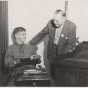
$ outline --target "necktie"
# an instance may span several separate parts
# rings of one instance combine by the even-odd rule
[[[55,35],[54,44],[56,44],[57,45],[59,41],[62,30],[62,26],[63,28],[62,24],[59,28],[56,28]]]

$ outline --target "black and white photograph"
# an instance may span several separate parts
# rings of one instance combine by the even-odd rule
[[[88,28],[88,0],[0,0],[0,87],[88,87]]]

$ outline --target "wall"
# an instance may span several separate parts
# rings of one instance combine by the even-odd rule
[[[8,17],[9,21],[9,44],[12,44],[11,38],[11,34],[14,28],[14,27],[21,26],[25,27],[27,30],[27,41],[28,41],[37,33],[41,30],[42,30],[42,29],[52,17],[54,11],[58,8],[64,9],[64,0],[8,0],[8,4],[9,8],[8,6],[9,19]],[[42,43],[38,46],[39,48],[38,52],[42,57],[43,55],[42,56],[43,52],[43,43]]]
[[[79,36],[79,40],[80,42],[83,41],[88,41],[88,0],[69,0],[69,9],[68,13],[70,13],[68,15],[69,19],[75,22],[77,26],[77,36]]]
[[[10,37],[14,27],[21,26],[25,27],[27,30],[27,41],[28,41],[37,33],[47,24],[48,20],[52,18],[53,14],[54,11],[59,8],[64,9],[64,0],[8,0],[8,4],[9,8],[8,6],[9,14],[9,44],[12,44],[11,38]],[[87,12],[88,4],[88,0],[69,0],[68,17],[71,20],[77,24],[77,36],[79,36],[80,40],[80,41],[87,40],[88,40],[87,38],[88,34],[87,35],[88,31],[87,32],[88,25],[87,27],[88,23],[88,19],[87,21],[88,15],[88,10]],[[42,42],[39,46],[38,54],[39,53],[42,57],[43,51],[43,44]]]
[[[28,40],[32,38],[32,37],[44,27],[48,21],[52,16],[54,11],[58,8],[63,8],[64,6],[64,0],[51,0],[53,1],[49,0],[8,0],[9,2],[9,34],[11,33],[14,27],[18,26],[22,26],[26,28],[29,34],[27,41]],[[12,43],[10,38],[9,40],[11,45],[11,43]]]

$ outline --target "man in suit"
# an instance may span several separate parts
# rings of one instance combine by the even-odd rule
[[[47,58],[49,61],[51,69],[51,74],[54,75],[53,73],[56,71],[54,71],[55,67],[54,64],[59,60],[65,58],[62,56],[66,56],[67,53],[71,53],[75,48],[76,44],[76,25],[72,22],[66,19],[66,15],[64,11],[60,10],[56,10],[54,14],[54,15],[53,19],[48,22],[48,23],[41,32],[40,32],[29,42],[33,45],[34,45],[38,44],[47,34],[49,39],[48,41],[47,52]]]

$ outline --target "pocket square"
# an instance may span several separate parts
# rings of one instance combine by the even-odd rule
[[[64,37],[64,34],[61,34],[61,37]]]

